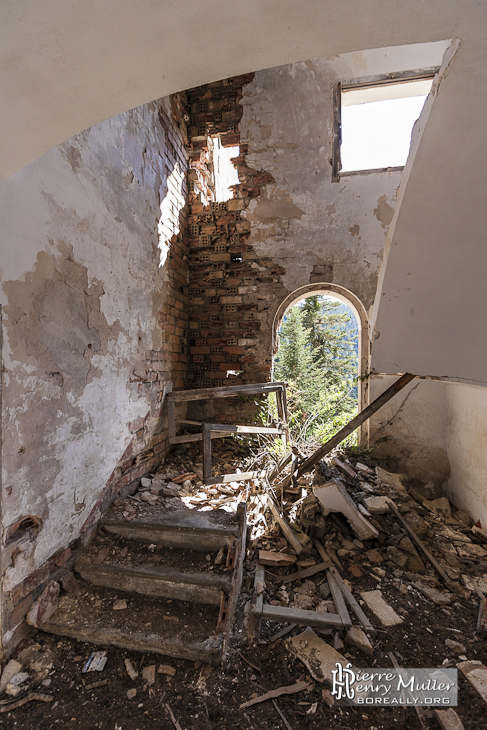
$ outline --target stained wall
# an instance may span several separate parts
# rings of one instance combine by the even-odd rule
[[[56,148],[12,177],[2,188],[2,284],[3,323],[2,564],[6,645],[13,640],[19,623],[48,576],[70,559],[70,550],[79,535],[93,524],[112,499],[130,489],[144,474],[156,467],[167,448],[167,430],[162,414],[165,391],[183,385],[186,363],[188,275],[186,260],[186,162],[185,95],[179,95],[135,109],[92,128]],[[17,523],[28,517],[36,518],[37,528],[25,531]]]

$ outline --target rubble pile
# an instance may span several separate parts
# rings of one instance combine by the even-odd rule
[[[136,703],[158,716],[161,705],[174,726],[173,711],[185,726],[215,727],[223,721],[236,727],[273,726],[281,722],[295,730],[306,727],[392,728],[398,718],[412,728],[438,728],[451,719],[457,729],[481,728],[487,699],[487,653],[484,646],[487,627],[487,533],[464,512],[456,509],[432,484],[409,484],[405,476],[386,471],[364,452],[358,457],[334,452],[308,473],[290,477],[292,459],[280,459],[268,449],[251,452],[245,441],[229,438],[213,444],[213,466],[215,475],[257,470],[259,478],[212,485],[204,484],[200,444],[180,446],[155,472],[142,479],[138,492],[112,504],[112,516],[125,522],[155,518],[180,509],[236,512],[240,503],[247,505],[248,538],[242,591],[233,636],[233,659],[223,672],[178,658],[156,670],[157,657],[139,660],[136,654],[111,647],[104,655],[103,679],[92,683],[64,677],[60,666],[84,667],[89,656],[76,643],[60,642],[57,647],[40,633],[47,665],[35,661],[40,648],[35,642],[29,655],[20,653],[5,666],[1,681],[0,719],[27,703],[32,709],[32,727],[53,697],[52,687],[77,687],[76,692],[98,692],[119,707]],[[447,717],[430,708],[403,708],[394,712],[337,707],[330,691],[331,673],[337,661],[357,667],[458,667],[460,680],[459,716],[451,709]],[[212,570],[219,571],[224,555],[204,555]],[[61,699],[48,707],[50,712],[63,710]]]

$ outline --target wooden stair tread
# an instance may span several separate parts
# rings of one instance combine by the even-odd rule
[[[202,604],[220,605],[222,591],[229,594],[231,583],[230,578],[208,573],[181,573],[180,571],[149,566],[130,566],[107,564],[95,565],[78,561],[75,569],[84,579],[96,585],[151,596],[176,600],[189,601],[193,603]]]
[[[129,649],[154,652],[176,657],[219,663],[223,636],[214,636],[218,615],[218,608],[213,606],[196,606],[179,601],[167,601],[138,594],[131,594],[92,585],[82,582],[76,591],[62,596],[57,610],[48,622],[41,627],[43,631],[101,645],[110,644]],[[127,600],[127,609],[113,610],[113,603],[120,599]]]

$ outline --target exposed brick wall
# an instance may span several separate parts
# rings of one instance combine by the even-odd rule
[[[233,187],[234,197],[224,203],[215,202],[211,170],[212,137],[219,136],[223,147],[236,146],[240,144],[239,121],[242,115],[242,87],[253,79],[253,73],[202,86],[189,91],[190,117],[189,136],[190,150],[189,193],[190,295],[189,358],[186,388],[196,388],[262,382],[270,380],[271,360],[260,362],[257,353],[261,324],[261,310],[267,303],[256,295],[269,287],[275,287],[284,271],[269,258],[258,256],[248,241],[250,227],[243,214],[252,199],[260,195],[264,186],[274,181],[266,171],[251,169],[246,163],[247,145],[240,145],[240,152],[234,162],[238,171],[240,184]],[[237,371],[239,375],[227,377],[228,371]],[[220,417],[224,419],[225,408],[222,403]]]
[[[68,566],[72,565],[74,558],[73,549],[76,543],[72,543],[70,546],[57,552],[39,568],[3,596],[4,623],[3,630],[7,640],[3,648],[5,656],[29,633],[30,629],[25,620],[26,616],[35,600],[40,596],[48,582],[52,580],[60,581]]]

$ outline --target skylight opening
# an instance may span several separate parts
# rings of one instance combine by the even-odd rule
[[[422,110],[432,84],[432,77],[395,83],[341,87],[341,118],[340,173],[403,167],[406,163],[410,148],[412,129]]]

